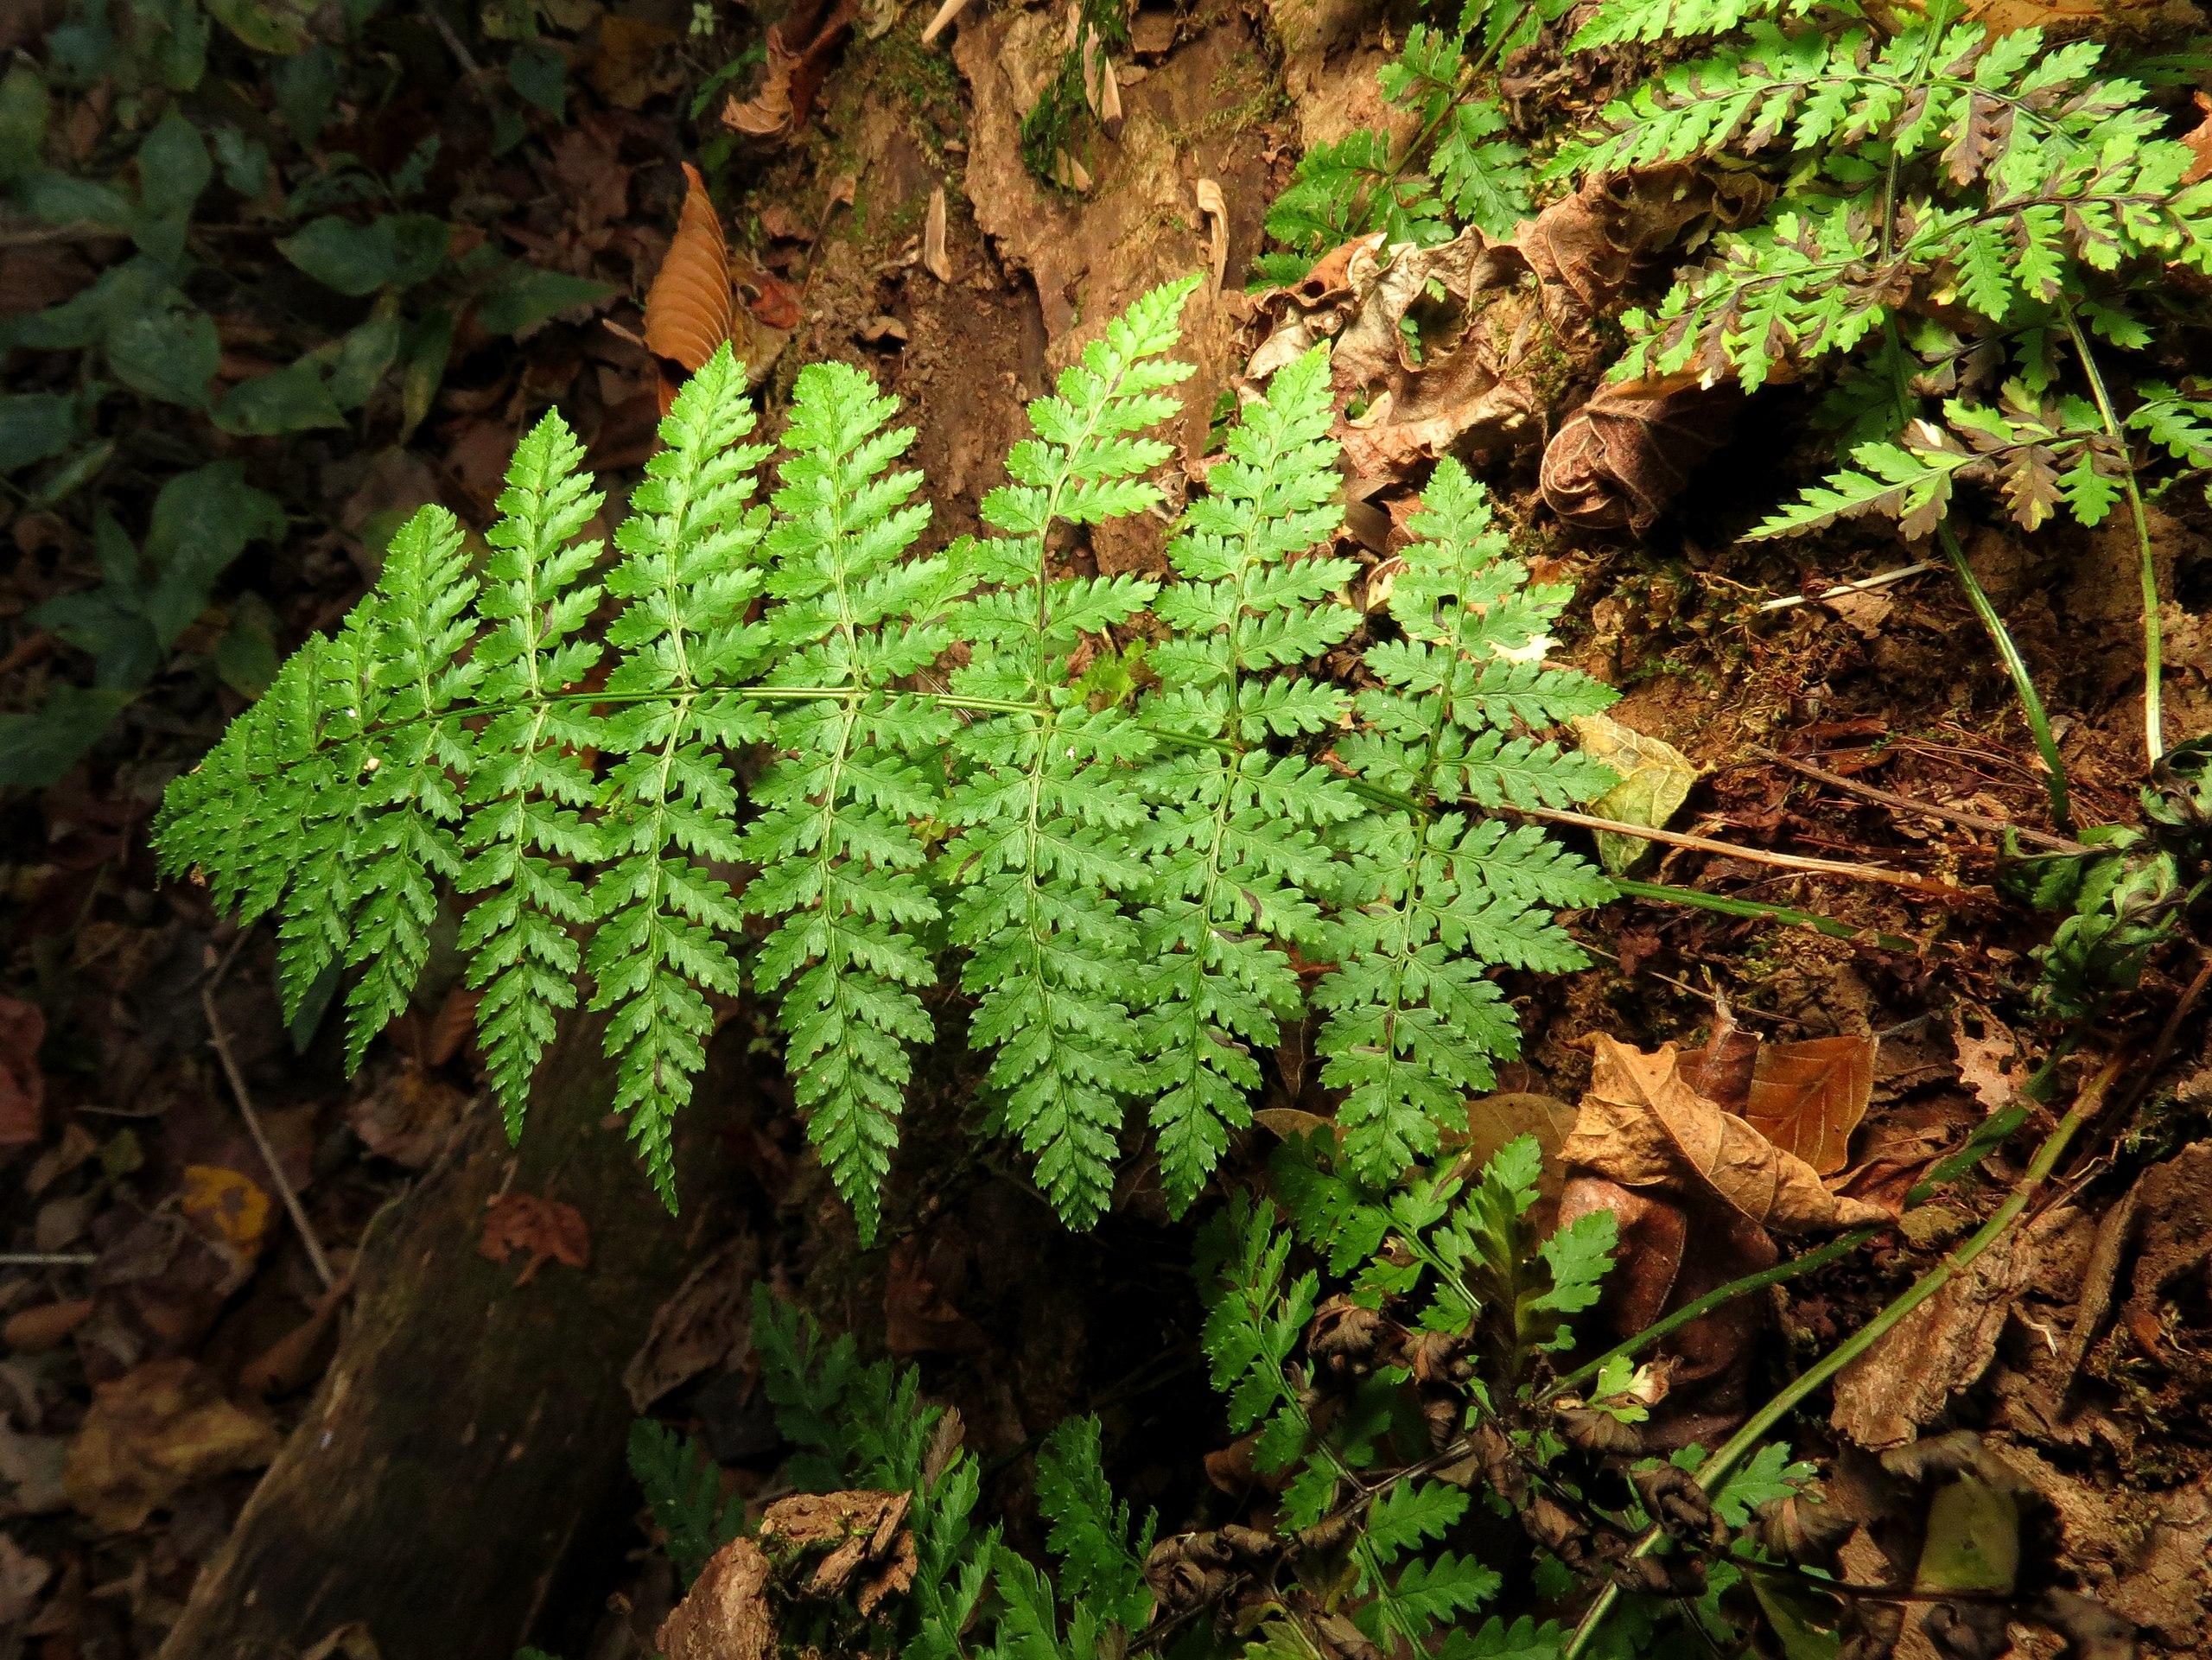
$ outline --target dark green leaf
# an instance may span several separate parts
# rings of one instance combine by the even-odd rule
[[[213,167],[207,144],[194,124],[173,109],[145,136],[137,154],[141,213],[176,219],[184,219],[213,178]]]
[[[200,0],[208,9],[208,15],[256,51],[267,51],[284,59],[308,48],[308,21],[315,12],[308,0]]]
[[[567,60],[558,49],[547,41],[533,41],[517,46],[507,63],[508,81],[517,94],[557,123],[565,118]]]
[[[60,453],[76,440],[79,432],[77,399],[63,393],[31,393],[0,398],[0,474],[13,472]]]
[[[281,506],[274,498],[247,483],[237,462],[220,461],[171,479],[157,496],[144,543],[144,556],[156,577],[146,609],[164,646],[174,642],[205,607],[213,584],[251,541],[280,538],[286,525]]]
[[[276,371],[236,384],[226,393],[216,410],[217,423],[227,431],[246,436],[276,436],[295,431],[344,425],[344,415],[319,362],[303,359]]]
[[[17,187],[18,198],[26,212],[35,218],[54,226],[86,224],[120,232],[129,231],[135,219],[135,211],[126,196],[111,187],[47,169],[31,172]]]
[[[124,320],[110,329],[105,344],[109,366],[118,380],[143,396],[196,409],[207,406],[207,385],[220,364],[220,340],[213,321],[195,308],[147,311]]]
[[[303,147],[314,147],[328,122],[343,82],[343,60],[330,47],[319,44],[290,58],[277,68],[274,79],[278,111]]]
[[[426,417],[442,379],[449,357],[455,321],[451,310],[441,306],[407,323],[399,351],[404,366],[402,389],[403,417],[400,440],[406,440]]]
[[[476,319],[487,333],[511,335],[577,305],[597,303],[611,296],[614,290],[607,284],[517,262],[512,264],[481,292]]]
[[[268,188],[270,159],[266,147],[257,140],[248,137],[232,127],[218,129],[212,138],[213,153],[226,185],[238,195],[251,200],[260,197]]]
[[[387,308],[312,355],[327,373],[330,395],[340,410],[353,410],[368,401],[392,363],[401,347],[404,325],[396,309]]]
[[[51,107],[51,97],[41,80],[28,63],[16,62],[0,80],[0,185],[10,182],[39,165]]]
[[[363,225],[328,214],[315,219],[293,236],[278,241],[277,249],[306,275],[344,295],[361,297],[385,286],[405,287],[432,275],[443,258],[451,236],[448,225],[426,214],[385,215]]]
[[[0,788],[40,789],[54,784],[95,745],[118,713],[132,700],[132,692],[116,689],[86,689],[64,684],[56,688],[42,708],[34,712],[0,714]]]

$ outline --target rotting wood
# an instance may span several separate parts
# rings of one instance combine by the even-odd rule
[[[545,1618],[573,1555],[632,1502],[621,1460],[631,1409],[621,1377],[661,1302],[728,1224],[721,1138],[698,1130],[727,1116],[738,1045],[721,1046],[679,1131],[685,1211],[672,1218],[655,1202],[622,1129],[601,1116],[612,1088],[594,1022],[567,1034],[546,1065],[524,1144],[512,1150],[490,1106],[474,1113],[442,1161],[372,1226],[359,1266],[360,1295],[314,1402],[249,1502],[225,1548],[205,1567],[159,1660],[289,1660],[349,1621],[365,1625],[382,1660],[509,1660]],[[523,1285],[479,1252],[486,1202],[505,1190],[549,1195],[577,1207],[593,1231],[588,1269],[548,1268]]]

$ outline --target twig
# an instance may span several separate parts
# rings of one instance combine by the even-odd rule
[[[423,7],[434,27],[461,68],[471,89],[481,94],[478,83],[483,73],[482,68],[437,4],[432,3]]]
[[[1925,561],[1865,578],[1823,588],[1816,595],[1800,594],[1769,600],[1753,608],[1759,614],[1776,613],[1809,604],[1823,603],[1833,597],[1873,590],[1937,569],[1934,563]]]
[[[40,1252],[0,1252],[0,1267],[54,1267],[90,1265],[98,1260],[98,1253],[73,1251]]]
[[[919,43],[925,46],[932,45],[942,33],[948,29],[969,3],[969,0],[944,0],[942,3],[919,35]]]
[[[216,1052],[245,1124],[325,1291],[334,1285],[335,1276],[316,1235],[259,1121],[216,1007],[214,996],[245,935],[242,932],[201,989],[201,1002],[208,1027],[210,1045]]]
[[[2010,832],[2021,841],[2057,851],[2077,854],[2091,851],[2084,843],[2026,828],[1992,817],[1920,801],[1875,786],[1758,745],[1751,745],[1747,752],[1840,790],[1901,811],[1996,834]]]
[[[1524,816],[1554,823],[1573,825],[1802,872],[1885,884],[1955,903],[1967,903],[1987,895],[1909,873],[1860,864],[1788,855],[1733,844],[1700,836],[1657,829],[1569,811],[1535,808],[1515,808]]]
[[[2114,1060],[2091,1080],[2038,1149],[2015,1189],[1972,1237],[1820,1361],[1807,1369],[1745,1422],[1729,1440],[1690,1472],[1708,1495],[1804,1399],[1867,1352],[1916,1308],[1951,1282],[2008,1231],[2054,1170],[2065,1148],[2082,1127],[2096,1116],[2121,1063]],[[1562,1660],[1578,1660],[1587,1650],[1620,1593],[1617,1581],[1602,1586],[1562,1650]],[[1648,1556],[1665,1535],[1656,1523],[1638,1539],[1630,1555]]]

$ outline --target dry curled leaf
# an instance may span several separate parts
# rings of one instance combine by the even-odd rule
[[[686,1595],[658,1628],[653,1642],[665,1660],[765,1660],[776,1650],[776,1626],[766,1595],[771,1568],[767,1557],[751,1538],[739,1538],[722,1547],[707,1563]]]
[[[2195,126],[2182,138],[2191,152],[2193,158],[2180,181],[2184,185],[2196,182],[2212,175],[2212,97],[2201,90],[2194,94],[2194,104],[2200,118]]]
[[[275,1428],[226,1399],[215,1378],[186,1357],[150,1361],[95,1389],[92,1406],[68,1450],[64,1481],[69,1502],[105,1533],[137,1529],[188,1486],[213,1476],[266,1465],[280,1444]]]
[[[1564,522],[1585,530],[1643,531],[1670,506],[1700,464],[1724,442],[1742,395],[1731,382],[1711,387],[1659,380],[1605,384],[1563,423],[1545,447],[1539,480],[1546,502]]]
[[[760,87],[750,99],[730,99],[722,113],[723,123],[734,131],[766,142],[783,143],[807,120],[833,54],[853,22],[858,0],[838,0],[833,7],[823,0],[804,1],[768,31],[766,41],[767,71]]]
[[[1599,1034],[1592,1078],[1562,1156],[1567,1163],[1595,1172],[1629,1188],[1656,1187],[1693,1197],[1710,1194],[1749,1219],[1782,1232],[1818,1231],[1887,1222],[1889,1214],[1874,1205],[1828,1193],[1811,1167],[1696,1091],[1683,1076],[1685,1059],[1671,1043],[1647,1054]]]
[[[1577,327],[1609,312],[1643,261],[1687,239],[1693,243],[1709,229],[1736,226],[1755,219],[1771,196],[1771,188],[1749,172],[1714,170],[1696,163],[1673,164],[1591,178],[1573,194],[1553,204],[1517,228],[1511,243],[1538,279],[1547,312],[1562,327]]]
[[[1193,186],[1194,200],[1209,234],[1209,265],[1215,291],[1219,292],[1224,284],[1228,255],[1228,211],[1219,184],[1211,178],[1199,178]]]
[[[589,1264],[589,1233],[582,1214],[566,1203],[530,1194],[510,1193],[499,1195],[487,1206],[480,1251],[487,1260],[504,1264],[519,1251],[529,1258],[514,1283],[525,1284],[549,1259],[581,1270]]]
[[[734,334],[734,296],[728,246],[721,219],[698,170],[689,162],[683,165],[688,188],[677,230],[645,304],[645,339],[654,355],[674,361],[688,373],[696,372]]]

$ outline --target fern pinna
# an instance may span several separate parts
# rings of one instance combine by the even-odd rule
[[[310,640],[164,805],[156,841],[168,868],[197,870],[226,908],[279,919],[281,976],[292,1007],[327,973],[351,967],[349,1056],[406,1004],[449,887],[490,1080],[515,1127],[560,1016],[582,999],[605,1014],[619,1110],[671,1204],[671,1119],[687,1101],[721,1000],[753,987],[774,1001],[797,1099],[830,1173],[872,1235],[917,1050],[932,1041],[954,964],[995,1125],[1026,1148],[1056,1210],[1080,1226],[1105,1208],[1131,1103],[1147,1102],[1170,1199],[1187,1205],[1249,1116],[1266,1054],[1316,1006],[1328,1079],[1344,1087],[1346,1156],[1377,1176],[1423,1149],[1517,1039],[1490,967],[1568,968],[1581,959],[1549,912],[1601,902],[1611,890],[1580,859],[1474,809],[1582,800],[1611,780],[1535,729],[1610,700],[1607,689],[1541,660],[1563,590],[1529,587],[1463,469],[1441,467],[1357,698],[1316,670],[1362,623],[1341,596],[1351,567],[1327,552],[1339,515],[1326,356],[1292,363],[1243,411],[1168,544],[1175,580],[1076,575],[1064,553],[1083,526],[1153,510],[1182,366],[1170,358],[1185,283],[1146,296],[1038,401],[976,536],[918,557],[930,515],[893,402],[856,368],[816,364],[799,374],[779,450],[754,442],[742,370],[725,351],[679,394],[609,555],[585,533],[599,511],[575,439],[551,413],[519,445],[480,570],[449,513],[426,506],[397,535],[378,586],[332,637]],[[1116,634],[1147,641],[1154,683],[1135,696],[1102,696],[1077,667]]]

